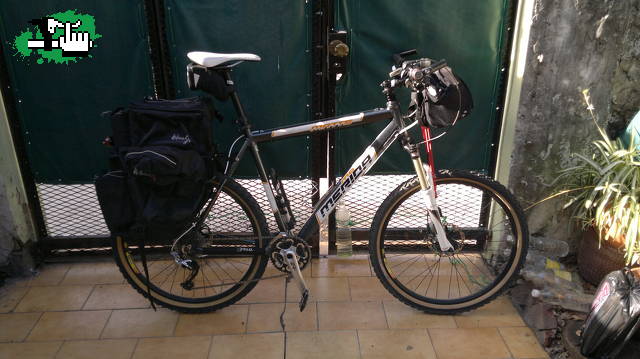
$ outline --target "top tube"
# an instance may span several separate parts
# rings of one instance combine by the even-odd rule
[[[313,133],[321,133],[340,128],[348,128],[372,123],[387,119],[393,119],[393,112],[386,109],[375,109],[354,114],[324,119],[316,122],[299,124],[267,130],[260,130],[252,131],[251,135],[255,142],[262,142],[278,140],[291,137],[305,135]]]

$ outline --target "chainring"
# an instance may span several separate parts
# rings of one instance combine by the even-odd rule
[[[275,268],[284,273],[291,273],[286,263],[286,260],[281,253],[282,250],[288,249],[292,246],[294,246],[298,260],[298,264],[301,271],[310,263],[311,255],[311,247],[303,239],[296,237],[282,237],[273,241],[270,246],[270,259]]]

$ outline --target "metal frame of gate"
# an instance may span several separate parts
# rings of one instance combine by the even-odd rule
[[[38,192],[38,186],[31,172],[25,143],[19,119],[14,95],[4,57],[0,57],[0,81],[2,93],[17,156],[29,200],[30,211],[41,240],[39,244],[44,251],[98,248],[110,247],[109,236],[52,236],[48,233],[44,215],[44,206]],[[334,0],[311,0],[312,12],[312,49],[311,74],[312,80],[311,101],[312,121],[335,115],[336,110],[335,97],[335,76],[329,58],[328,46],[334,26]],[[165,8],[163,0],[144,0],[144,8],[147,21],[149,41],[149,51],[152,67],[154,89],[157,96],[165,98],[175,98],[175,92],[165,27]],[[311,160],[313,164],[311,175],[311,190],[304,189],[304,195],[310,195],[312,206],[321,198],[318,190],[321,177],[328,179],[330,186],[336,179],[334,167],[335,155],[335,133],[313,134],[311,141]],[[496,111],[496,117],[491,165],[488,173],[493,173],[498,153],[497,149],[503,112],[502,104],[505,100],[509,61],[513,38],[513,31],[518,5],[518,0],[509,1],[505,19],[507,39],[500,55],[502,66],[498,81],[500,85],[498,103],[502,105]],[[330,248],[335,248],[335,219],[332,215],[329,222]],[[383,184],[385,188],[389,187],[388,180],[381,176],[371,176],[369,185],[377,183]],[[357,244],[366,245],[364,231],[356,231],[354,238]],[[356,213],[372,213],[370,208],[364,210],[355,210]],[[0,44],[0,51],[6,51],[6,44]],[[312,244],[317,252],[318,245],[317,239]]]

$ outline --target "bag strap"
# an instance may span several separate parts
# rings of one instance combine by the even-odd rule
[[[138,186],[138,182],[134,176],[129,176],[129,180],[128,182],[131,194],[133,198],[136,209],[136,220],[130,231],[133,236],[133,238],[138,244],[138,250],[139,250],[145,277],[144,283],[145,282],[148,298],[153,309],[157,312],[157,309],[151,295],[149,274],[147,262],[145,244],[149,241],[147,241],[149,234],[148,225],[142,218],[142,203],[144,203]]]
[[[145,276],[145,280],[144,280],[149,301],[154,311],[158,311],[151,296],[150,283],[149,274],[146,255],[145,245],[148,234],[147,226],[143,224],[138,223],[132,228],[132,232],[135,232],[134,236],[138,244],[138,248],[140,252],[141,259],[144,272]]]

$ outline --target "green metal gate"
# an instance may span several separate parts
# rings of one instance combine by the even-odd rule
[[[263,62],[241,64],[234,72],[237,87],[254,128],[270,128],[385,105],[378,86],[389,70],[391,53],[416,47],[422,57],[445,58],[469,85],[474,95],[475,109],[472,117],[462,122],[436,145],[438,167],[468,168],[487,171],[491,168],[497,131],[507,44],[511,2],[494,0],[480,2],[452,1],[313,0],[303,1],[232,0],[218,1],[190,0],[132,0],[122,1],[78,0],[44,0],[34,4],[13,0],[0,2],[2,50],[2,88],[23,170],[42,235],[53,248],[105,246],[107,233],[91,184],[94,176],[106,170],[106,152],[100,142],[109,132],[109,124],[99,114],[148,95],[187,97],[197,95],[186,88],[185,71],[187,51],[248,52],[259,54]],[[336,178],[373,138],[379,126],[347,130],[343,133],[292,139],[266,145],[262,151],[268,166],[278,169],[299,218],[310,214],[312,202],[318,198],[317,187],[319,177]],[[88,58],[71,64],[37,63],[35,59],[21,56],[13,46],[14,39],[36,18],[71,9],[95,16],[96,31],[102,35]],[[346,30],[350,50],[345,74],[337,84],[330,68],[327,44],[334,30]],[[377,192],[355,214],[366,219],[401,177],[372,176],[365,180]],[[226,121],[214,125],[214,135],[224,151],[237,136],[230,104],[217,104]],[[374,169],[375,174],[402,175],[409,171],[408,162],[399,148],[393,148]],[[262,204],[266,203],[249,162],[240,167],[241,181]]]

